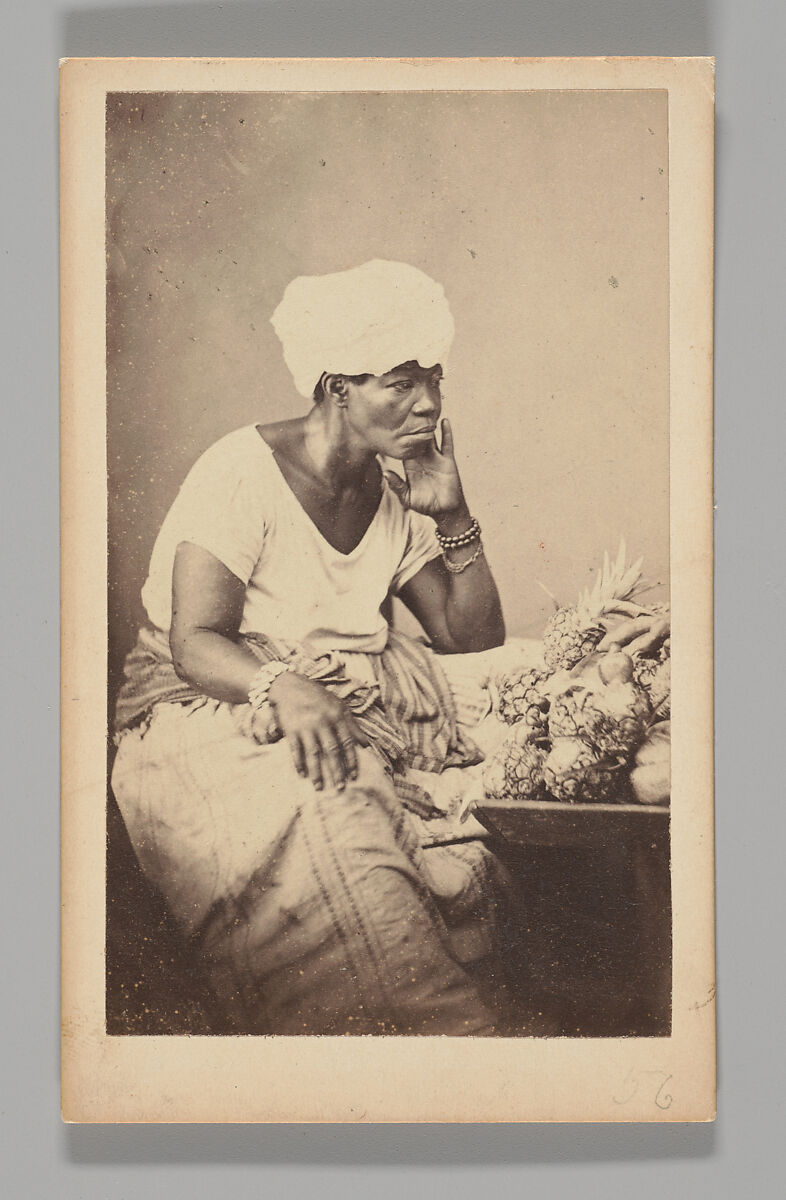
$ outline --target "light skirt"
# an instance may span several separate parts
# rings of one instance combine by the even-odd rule
[[[316,790],[295,773],[286,742],[261,746],[241,732],[233,706],[206,698],[189,704],[158,704],[147,724],[122,735],[111,783],[139,862],[198,955],[218,1001],[240,1031],[277,1034],[362,1033],[475,1035],[492,1032],[494,1016],[471,979],[482,960],[482,974],[493,974],[496,925],[505,885],[503,871],[481,842],[423,850],[416,822],[400,803],[376,755],[361,748],[359,778],[342,792]]]

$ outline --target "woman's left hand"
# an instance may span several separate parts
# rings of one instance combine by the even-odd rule
[[[404,507],[435,517],[458,510],[464,503],[463,491],[454,456],[452,429],[448,420],[444,418],[441,422],[442,448],[437,448],[436,437],[431,441],[422,455],[404,460],[405,480],[393,472],[385,472],[385,477]]]

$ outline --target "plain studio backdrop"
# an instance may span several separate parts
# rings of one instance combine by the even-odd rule
[[[412,263],[443,284],[456,320],[456,337],[446,370],[443,411],[453,422],[457,457],[471,511],[480,519],[511,635],[538,635],[553,608],[537,581],[568,604],[624,533],[633,556],[643,555],[654,599],[667,595],[669,542],[668,393],[668,174],[666,93],[659,91],[542,93],[223,93],[113,94],[107,105],[108,423],[112,674],[130,645],[142,614],[139,592],[157,530],[190,464],[217,438],[239,426],[303,414],[309,406],[295,391],[269,318],[292,277],[342,270],[376,257]]]

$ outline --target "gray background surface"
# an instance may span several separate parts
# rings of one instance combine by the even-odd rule
[[[776,0],[535,0],[530,4],[448,0],[287,2],[79,7],[34,0],[5,9],[2,142],[2,331],[5,391],[2,449],[3,591],[3,895],[2,1079],[0,1185],[9,1197],[119,1198],[290,1195],[344,1196],[356,1189],[370,1195],[546,1195],[550,1197],[781,1196],[783,1189],[783,849],[786,825],[780,753],[784,664],[781,436],[784,353],[783,93],[779,69],[786,23]],[[717,422],[717,756],[720,1117],[715,1126],[609,1127],[62,1127],[58,1114],[57,909],[57,224],[56,67],[62,55],[398,55],[715,54],[718,59],[716,406]]]

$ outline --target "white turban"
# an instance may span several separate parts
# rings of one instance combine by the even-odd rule
[[[309,398],[323,373],[380,376],[405,362],[416,361],[423,367],[444,363],[454,337],[454,321],[442,287],[418,269],[407,264],[376,259],[355,268],[327,275],[298,277],[290,283],[270,321],[283,346],[284,357],[299,393]]]

